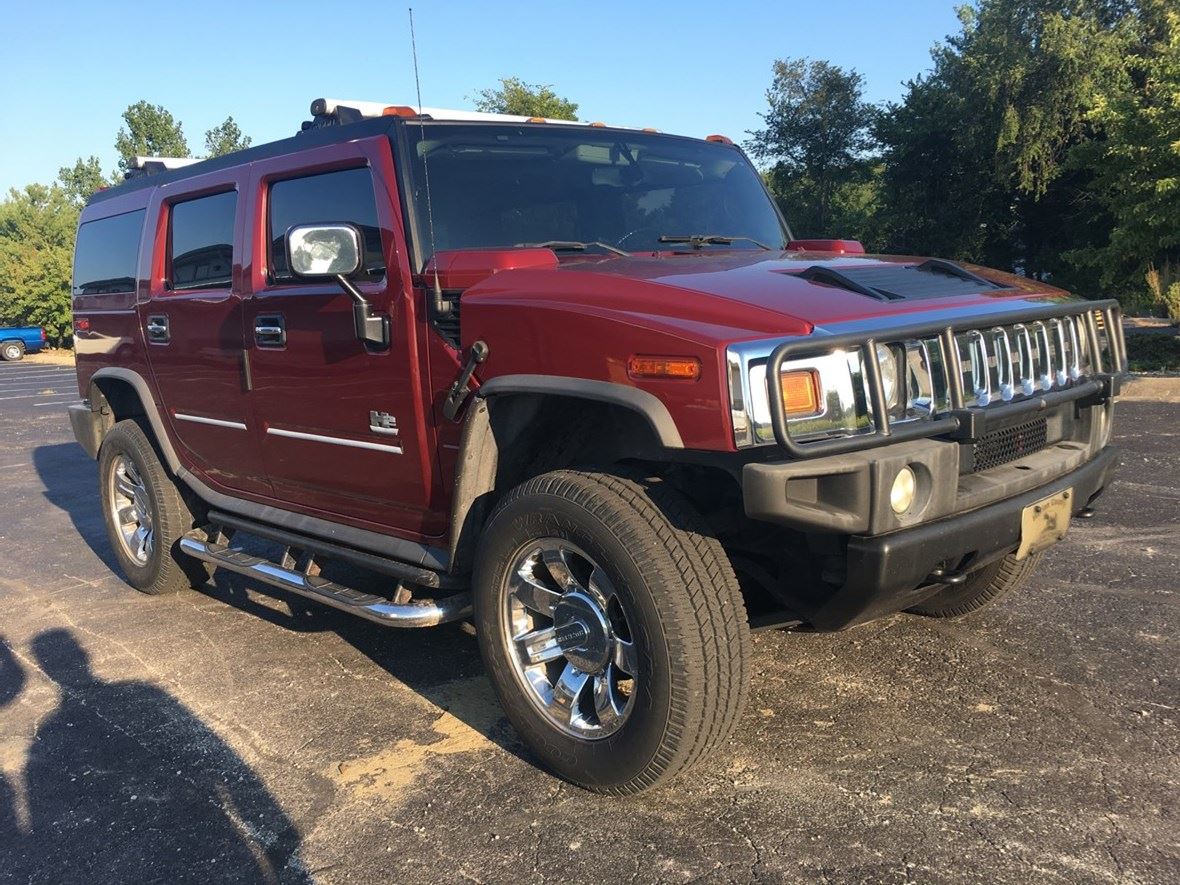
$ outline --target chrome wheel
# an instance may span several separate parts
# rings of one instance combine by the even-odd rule
[[[115,457],[110,475],[109,490],[111,509],[119,537],[128,556],[140,565],[147,565],[154,547],[154,530],[148,490],[138,470],[132,460],[123,453]]]
[[[515,555],[501,591],[502,636],[513,672],[528,698],[550,723],[567,735],[594,741],[609,736],[620,728],[631,713],[638,674],[638,657],[625,609],[605,571],[579,548],[565,540],[547,538],[525,544]]]

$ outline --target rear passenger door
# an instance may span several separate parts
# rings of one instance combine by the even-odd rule
[[[249,432],[250,418],[243,359],[243,313],[240,256],[244,225],[240,217],[239,173],[234,169],[161,186],[149,207],[147,216],[156,222],[148,300],[138,305],[149,361],[159,391],[165,419],[181,449],[180,456],[202,481],[222,490],[270,493],[255,436]]]
[[[388,139],[378,136],[254,163],[250,281],[254,292],[246,313],[253,381],[252,402],[259,442],[276,498],[291,509],[337,518],[377,530],[391,528],[427,539],[443,533],[441,516],[430,508],[429,493],[434,451],[427,443],[415,331],[417,320],[407,260],[400,250],[402,223]],[[391,345],[378,349],[356,338],[351,300],[336,281],[296,279],[288,270],[284,236],[293,225],[346,222],[359,228],[363,241],[362,270],[352,278],[375,312],[391,316]]]

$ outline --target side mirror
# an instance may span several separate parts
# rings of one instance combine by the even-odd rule
[[[293,274],[304,277],[347,276],[356,272],[361,263],[361,243],[359,231],[350,224],[321,224],[317,225],[296,225],[288,230],[286,238],[289,266]]]
[[[386,315],[375,315],[365,297],[347,277],[360,269],[362,257],[361,237],[357,228],[349,224],[311,224],[293,226],[287,231],[286,244],[290,270],[298,277],[333,277],[353,301],[354,326],[358,339],[377,348],[388,348],[390,344],[390,318]]]

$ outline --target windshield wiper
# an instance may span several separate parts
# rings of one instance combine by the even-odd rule
[[[752,243],[764,250],[771,250],[770,246],[752,238],[743,236],[732,236],[691,234],[693,235],[660,235],[657,240],[662,243],[687,243],[694,249],[700,249],[707,245],[729,245],[736,241],[744,241]]]
[[[584,251],[591,247],[597,247],[617,255],[630,258],[630,253],[612,245],[599,241],[582,242],[577,241],[553,240],[544,242],[516,244],[518,248],[546,248],[558,251]]]

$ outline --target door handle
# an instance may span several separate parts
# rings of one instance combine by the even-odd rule
[[[165,315],[152,315],[147,318],[146,327],[145,326],[149,343],[160,344],[167,344],[170,340],[170,330],[168,317]]]
[[[261,315],[256,317],[254,329],[255,342],[258,347],[268,347],[272,348],[285,346],[286,342],[285,321],[281,314]]]

